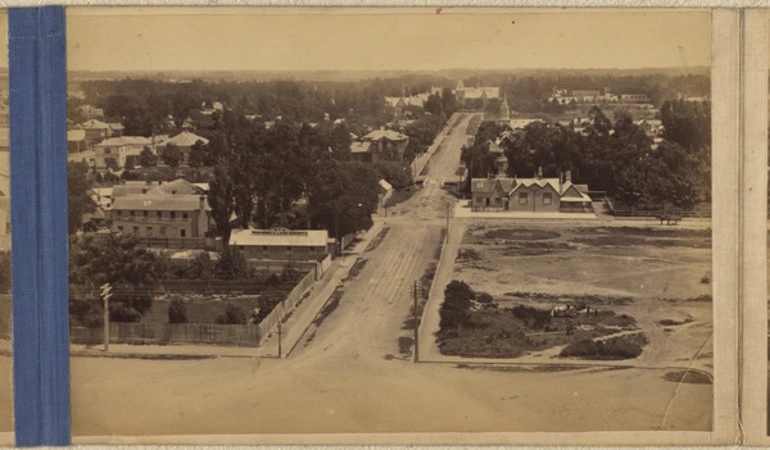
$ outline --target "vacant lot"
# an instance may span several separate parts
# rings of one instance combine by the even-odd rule
[[[621,332],[642,337],[621,339],[645,346],[637,361],[648,364],[678,364],[693,359],[701,368],[710,369],[712,350],[708,342],[712,333],[711,294],[711,230],[676,229],[668,226],[634,227],[579,227],[558,223],[514,226],[492,220],[469,225],[456,259],[453,278],[467,282],[475,292],[487,292],[495,298],[499,311],[478,311],[478,320],[488,324],[488,328],[513,335],[521,331],[524,345],[513,344],[503,349],[495,346],[498,339],[494,333],[478,332],[475,338],[490,341],[483,356],[546,358],[578,355],[560,352],[570,343],[588,338],[599,341]],[[541,337],[512,320],[510,310],[521,305],[548,311],[555,307],[572,304],[586,306],[619,317],[633,317],[635,325],[607,327],[600,323],[592,324],[593,330],[582,330],[588,336],[567,338],[565,330],[546,332]],[[578,353],[601,353],[604,349],[587,343]],[[615,340],[605,342],[608,347],[618,345]],[[464,354],[460,347],[454,349],[452,354]],[[583,325],[575,322],[576,331]]]

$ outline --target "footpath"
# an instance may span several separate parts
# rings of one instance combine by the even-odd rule
[[[245,347],[185,344],[150,345],[110,344],[106,353],[102,345],[70,344],[70,356],[81,357],[100,357],[167,360],[187,360],[221,358],[239,358],[278,357],[278,336],[275,329],[260,347]],[[355,246],[336,259],[320,280],[313,284],[307,297],[296,307],[283,324],[281,337],[282,357],[286,357],[301,339],[307,329],[324,306],[338,285],[347,277],[350,270],[363,253],[371,241],[383,229],[383,222],[375,219],[375,224],[367,231],[359,235],[360,239]],[[9,342],[6,349],[0,340],[0,354],[11,351]]]

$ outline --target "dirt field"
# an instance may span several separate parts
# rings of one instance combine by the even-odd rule
[[[705,342],[710,340],[712,326],[710,230],[679,229],[667,226],[633,227],[583,227],[555,222],[533,225],[510,226],[498,220],[469,225],[458,253],[453,278],[464,281],[476,291],[490,293],[503,308],[524,305],[547,309],[560,305],[579,303],[635,318],[638,328],[648,336],[649,344],[638,360],[651,364],[695,360],[697,367],[710,371],[712,350]],[[540,355],[550,357],[563,348],[558,346]]]

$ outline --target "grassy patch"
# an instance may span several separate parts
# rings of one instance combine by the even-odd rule
[[[483,236],[490,239],[521,240],[525,241],[554,239],[561,236],[559,232],[538,229],[516,228],[509,229],[501,228],[489,230]]]
[[[582,314],[571,317],[552,317],[549,309],[542,309],[519,305],[513,309],[495,308],[491,307],[470,312],[471,322],[469,326],[453,328],[442,328],[437,335],[437,342],[442,354],[468,357],[513,358],[521,356],[528,352],[539,351],[558,346],[614,334],[621,330],[636,329],[636,319],[626,315],[617,315],[612,311],[607,310],[596,315]]]
[[[706,384],[710,385],[713,384],[711,377],[704,373],[699,371],[687,370],[677,370],[679,371],[667,372],[663,378],[668,381],[679,383],[702,384]]]
[[[569,244],[561,242],[513,242],[501,247],[502,253],[506,256],[537,256],[569,251],[575,249],[575,247]]]
[[[369,243],[364,251],[365,253],[373,250],[377,248],[383,240],[389,231],[391,227],[384,227]]]
[[[643,352],[643,346],[649,342],[643,333],[637,333],[635,334],[624,335],[604,340],[597,340],[585,339],[576,341],[570,344],[561,351],[559,357],[576,357],[581,359],[600,360],[617,360],[632,359],[638,357]]]

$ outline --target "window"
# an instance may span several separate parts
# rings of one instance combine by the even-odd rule
[[[160,235],[165,236],[166,234],[166,227],[160,227]]]
[[[111,149],[107,148],[105,150],[104,148],[104,153],[107,154],[111,154]]]
[[[139,228],[138,226],[134,226],[133,229],[133,233],[135,234],[139,234]]]
[[[175,219],[176,214],[174,213],[176,212],[172,211],[170,213],[170,217],[171,219]]]
[[[268,251],[268,246],[262,246],[262,250],[264,251]]]
[[[6,222],[6,234],[10,234],[11,232],[11,224],[10,222]]]
[[[180,237],[186,237],[186,231],[185,229],[181,229],[180,232]]]
[[[121,210],[117,210],[116,213],[119,218],[122,214],[122,211]]]
[[[182,216],[183,218],[184,219],[188,219],[188,214],[187,212],[183,212]]]
[[[162,217],[162,211],[157,211],[156,214],[157,217],[160,218]]]
[[[130,211],[130,216],[133,216],[131,217],[135,216],[135,211],[133,210]]]
[[[543,204],[546,205],[551,205],[552,203],[552,194],[550,193],[544,193],[543,196]]]
[[[528,194],[526,193],[520,193],[519,196],[519,204],[522,205],[526,205],[528,202]]]
[[[287,252],[291,253],[290,252],[292,251],[292,247],[291,246],[287,246],[286,248]]]
[[[152,237],[153,235],[153,227],[147,227],[147,235],[148,237]]]
[[[148,217],[148,211],[143,211],[143,215],[145,218]]]
[[[243,245],[239,246],[239,248],[241,251],[245,250],[245,246],[241,246]]]

